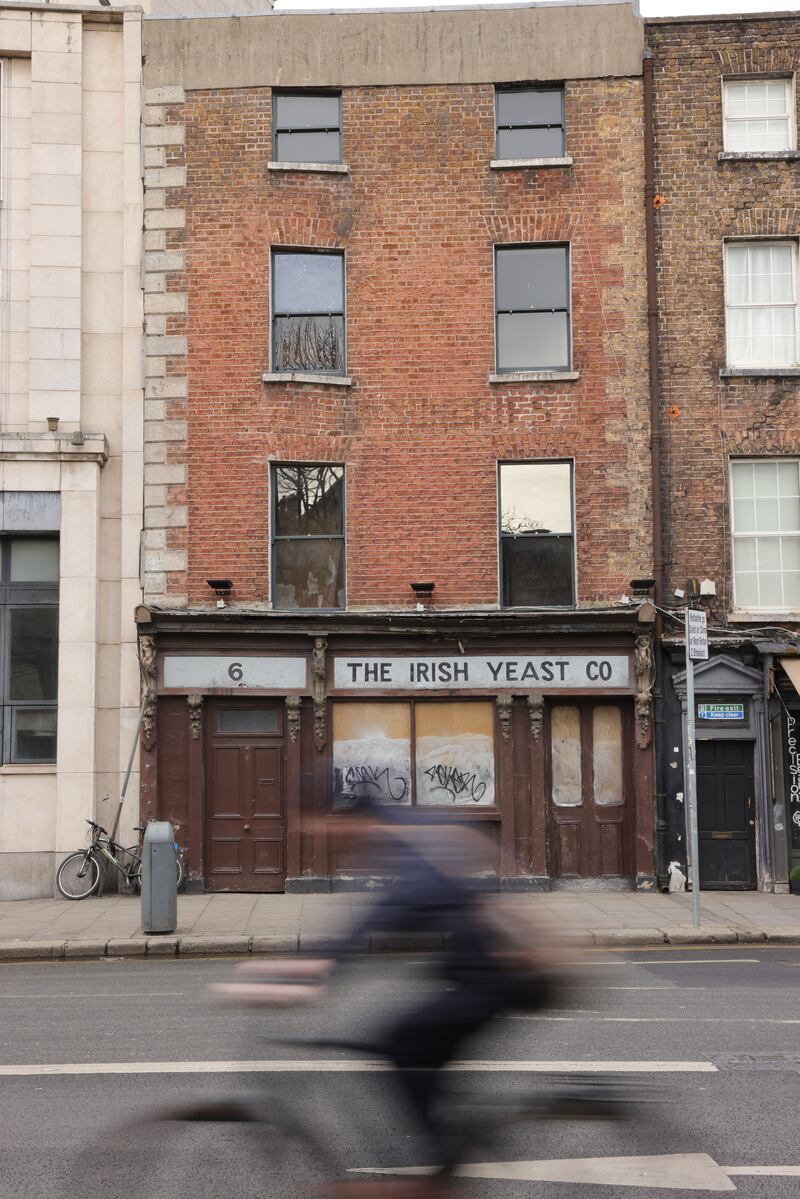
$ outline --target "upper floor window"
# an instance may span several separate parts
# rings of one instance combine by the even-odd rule
[[[798,327],[797,248],[795,241],[728,242],[725,252],[727,355],[728,365],[732,367],[775,368],[796,367],[800,358],[798,347]]]
[[[272,598],[274,607],[280,609],[306,608],[335,609],[345,607],[345,512],[344,466],[329,464],[275,464],[272,469]]]
[[[272,368],[274,372],[306,372],[341,375],[345,372],[345,302],[344,255],[339,252],[324,252],[305,250],[274,250],[272,254]]]
[[[291,92],[275,92],[273,96],[273,152],[275,162],[317,163],[337,163],[341,161],[341,95],[337,93]]]
[[[734,594],[736,607],[743,610],[800,611],[800,459],[732,460],[731,470]]]
[[[497,247],[495,266],[496,308],[496,355],[498,372],[570,370],[570,312],[569,248],[565,244],[530,247]]]
[[[569,606],[575,603],[574,526],[571,462],[549,462],[501,463],[499,469],[499,477],[502,605],[507,606]]]
[[[498,160],[521,160],[564,157],[565,152],[564,125],[564,87],[514,87],[496,89],[496,155]]]
[[[723,82],[724,134],[724,150],[733,153],[775,152],[794,149],[796,145],[792,80],[786,79],[762,79],[754,78],[746,81],[730,80]]]
[[[43,763],[56,761],[59,587],[59,543],[57,538],[20,536],[0,539],[0,645],[2,649],[2,761],[14,763]]]

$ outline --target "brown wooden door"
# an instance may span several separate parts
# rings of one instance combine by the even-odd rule
[[[206,808],[205,830],[206,842],[207,883],[212,891],[279,892],[285,889],[285,846],[284,751],[281,706],[274,703],[264,702],[217,701],[211,703],[211,718],[208,722]]]
[[[552,704],[549,711],[548,784],[548,828],[550,876],[556,878],[623,878],[633,873],[631,780],[631,743],[629,706],[621,703],[590,703],[565,701]]]

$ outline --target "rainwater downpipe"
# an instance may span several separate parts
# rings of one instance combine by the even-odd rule
[[[662,604],[664,573],[661,489],[661,441],[658,308],[655,233],[655,212],[654,85],[654,66],[652,50],[645,48],[643,66],[645,191],[647,306],[649,349],[650,443],[651,457],[651,484],[654,597],[656,604]]]

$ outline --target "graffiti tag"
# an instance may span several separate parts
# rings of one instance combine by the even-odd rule
[[[479,804],[486,792],[486,783],[479,781],[477,774],[461,771],[450,765],[441,763],[430,766],[424,772],[432,785],[432,791],[445,791],[454,800],[465,798]]]
[[[366,765],[347,767],[344,772],[344,783],[350,792],[359,797],[379,795],[387,797],[394,802],[400,802],[406,797],[408,790],[408,781],[400,775],[391,775],[388,767],[375,767]]]

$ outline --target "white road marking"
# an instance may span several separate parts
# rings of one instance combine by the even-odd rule
[[[800,1025],[800,1018],[712,1017],[629,1017],[575,1014],[562,1016],[529,1014],[514,1014],[509,1018],[545,1022],[579,1022],[594,1023],[598,1022],[635,1023],[709,1023],[787,1025]]]
[[[646,1187],[681,1190],[736,1191],[731,1176],[800,1177],[800,1165],[785,1166],[720,1166],[706,1153],[649,1156],[613,1157],[513,1161],[465,1164],[456,1171],[461,1176],[497,1180],[566,1182],[576,1184]],[[435,1172],[435,1166],[399,1168],[358,1168],[348,1173],[383,1175],[427,1175]]]
[[[735,1191],[736,1187],[727,1175],[709,1155],[701,1153],[635,1157],[584,1158],[556,1160],[478,1163],[461,1166],[458,1171],[460,1176],[500,1180],[562,1182],[684,1190]],[[429,1174],[430,1167],[411,1167],[407,1168],[351,1171],[359,1173],[402,1175]]]
[[[380,1060],[287,1060],[240,1061],[104,1062],[21,1064],[0,1065],[0,1077],[117,1074],[296,1073],[339,1072],[343,1073],[380,1072],[390,1070],[391,1066]],[[446,1069],[453,1072],[598,1073],[716,1073],[719,1069],[710,1061],[600,1061],[475,1060],[453,1062]]]
[[[715,965],[726,964],[760,964],[761,959],[743,958],[726,959],[722,958],[708,959],[688,959],[669,958],[659,959],[625,960],[614,964],[627,965],[645,965],[649,966],[666,965],[702,965],[711,964]]]
[[[4,994],[0,991],[0,1000],[17,999],[21,1000],[36,999],[52,999],[58,1001],[65,999],[78,999],[83,1000],[99,998],[130,999],[161,997],[181,997],[185,993],[176,991],[156,992],[138,992],[134,991],[103,993],[92,991],[85,993],[72,993],[54,992],[49,994],[43,993],[34,993]]]
[[[730,1176],[763,1176],[786,1177],[800,1177],[800,1165],[787,1166],[747,1166],[731,1167],[727,1166],[719,1167]]]

